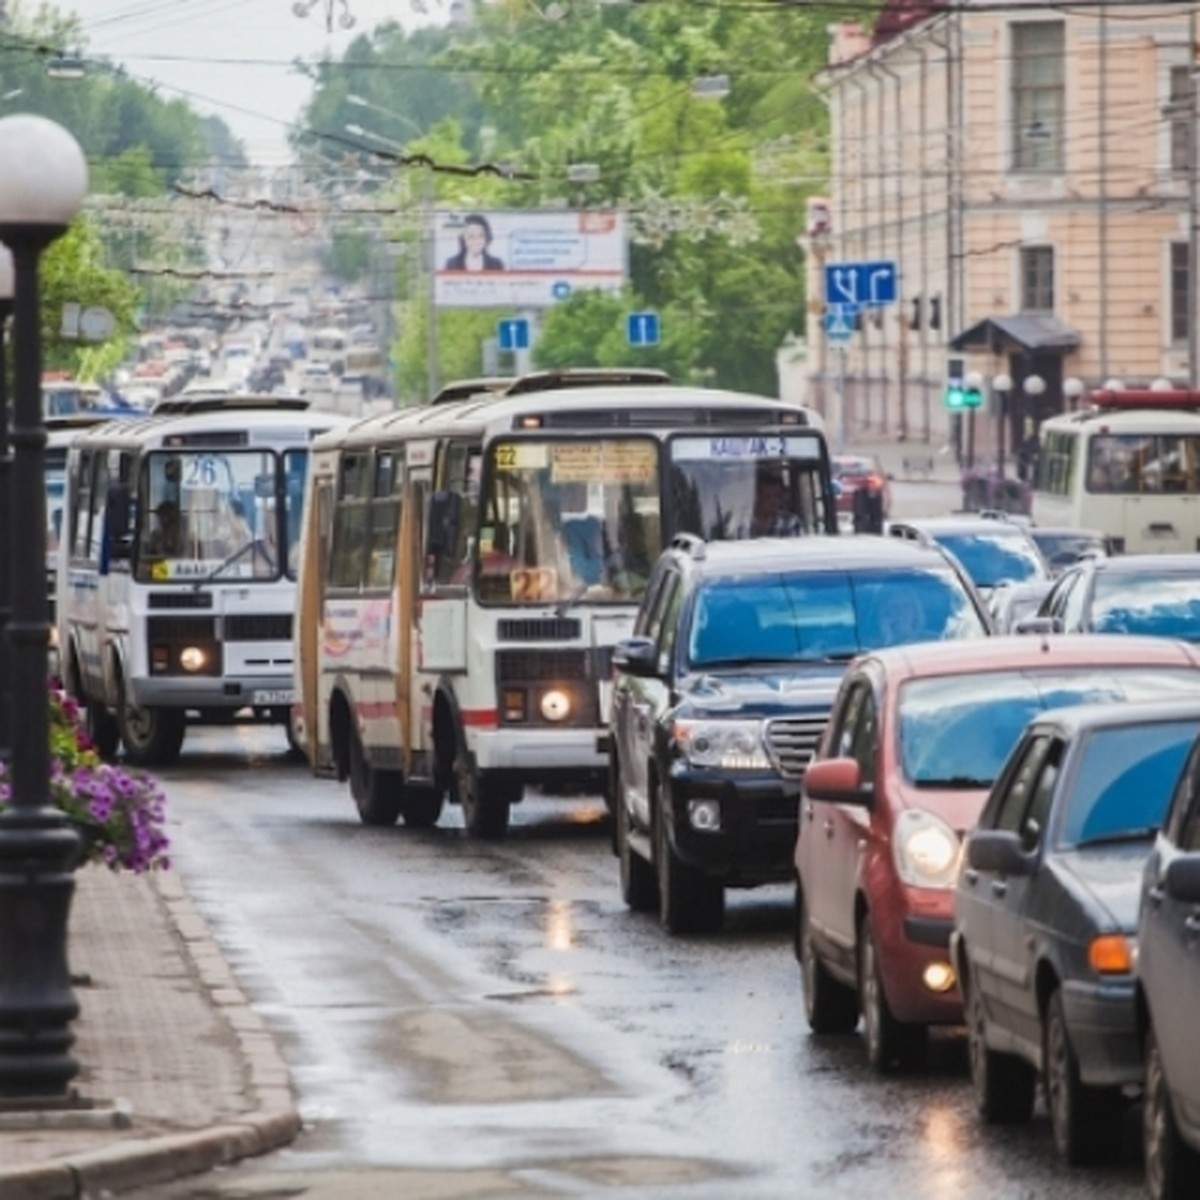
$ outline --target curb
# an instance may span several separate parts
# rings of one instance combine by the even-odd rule
[[[303,1124],[294,1100],[290,1072],[260,1016],[250,1007],[203,919],[186,894],[180,879],[172,872],[155,872],[153,882],[202,988],[235,1035],[245,1068],[248,1091],[256,1105],[254,1111],[204,1130],[117,1142],[110,1146],[15,1168],[0,1167],[0,1200],[83,1200],[89,1196],[114,1195],[200,1173],[287,1146],[298,1136]]]

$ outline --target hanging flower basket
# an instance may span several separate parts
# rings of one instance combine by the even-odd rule
[[[169,866],[169,843],[165,832],[166,800],[156,780],[147,773],[104,763],[88,740],[77,703],[63,691],[52,687],[49,692],[50,716],[50,790],[52,802],[64,812],[69,824],[79,832],[81,843],[76,865],[92,862],[102,863],[114,870],[144,871]],[[0,811],[11,799],[11,789],[8,763],[0,763]]]

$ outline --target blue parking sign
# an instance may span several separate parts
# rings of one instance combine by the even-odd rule
[[[627,335],[629,344],[634,347],[643,346],[653,346],[659,344],[660,337],[659,320],[658,313],[651,311],[629,313],[627,323]]]

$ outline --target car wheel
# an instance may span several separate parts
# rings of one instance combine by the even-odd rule
[[[620,799],[613,819],[619,862],[621,895],[626,906],[633,912],[651,912],[659,905],[658,885],[653,866],[639,855],[631,846],[629,836],[631,818],[623,799]]]
[[[1160,1051],[1151,1028],[1146,1037],[1143,1113],[1144,1166],[1148,1191],[1152,1200],[1192,1200],[1200,1194],[1200,1155],[1182,1140],[1175,1118]]]
[[[511,804],[515,798],[509,785],[488,777],[486,773],[479,772],[470,760],[464,741],[460,736],[453,766],[454,791],[462,810],[465,829],[469,837],[480,840],[498,840],[504,838],[508,827]]]
[[[1077,1059],[1070,1043],[1061,991],[1057,989],[1050,998],[1046,1013],[1044,1033],[1044,1089],[1056,1150],[1062,1159],[1072,1165],[1084,1165],[1106,1160],[1120,1147],[1122,1110],[1119,1092],[1114,1089],[1090,1088],[1081,1083]]]
[[[926,1026],[902,1023],[896,1020],[889,1008],[881,975],[881,969],[870,920],[867,916],[861,923],[858,934],[859,978],[859,1000],[863,1016],[868,1064],[874,1070],[880,1072],[917,1067],[925,1061],[928,1045],[928,1030]]]
[[[991,1124],[1021,1123],[1030,1120],[1036,1096],[1037,1075],[1032,1065],[1017,1057],[990,1049],[986,1041],[986,1018],[982,996],[979,989],[965,984],[969,1067],[978,1111],[985,1122]]]
[[[724,885],[706,877],[696,869],[679,858],[671,845],[667,829],[667,822],[660,806],[655,816],[655,860],[660,921],[663,928],[673,934],[710,933],[720,929],[724,919]]]
[[[813,946],[807,911],[801,888],[797,885],[795,907],[796,935],[796,952],[801,968],[806,1017],[810,1028],[815,1034],[848,1034],[856,1028],[859,1017],[857,997],[854,991],[833,978],[822,963]]]
[[[118,680],[120,700],[117,721],[126,759],[135,766],[164,766],[173,763],[179,756],[186,730],[186,712],[182,709],[137,706],[127,694],[122,680]]]
[[[403,794],[402,779],[397,772],[379,770],[371,766],[357,732],[351,732],[350,745],[349,786],[362,824],[374,827],[393,826],[399,818]]]

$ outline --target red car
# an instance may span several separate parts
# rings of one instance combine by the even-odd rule
[[[891,498],[888,478],[877,456],[871,455],[854,455],[847,454],[831,456],[831,465],[833,477],[841,489],[835,501],[838,513],[853,515],[855,511],[855,496],[862,488],[880,492],[882,504],[882,519],[887,520],[890,514]]]
[[[821,744],[805,775],[794,861],[796,871],[795,952],[801,966],[808,1023],[816,1034],[851,1032],[863,1014],[868,1063],[879,1071],[919,1064],[924,1058],[930,1025],[962,1023],[962,1003],[949,949],[962,840],[978,819],[993,782],[1030,718],[1049,708],[1086,701],[1151,699],[1200,694],[1200,648],[1166,639],[1083,635],[1039,637],[1017,636],[906,646],[859,657],[842,680]]]

